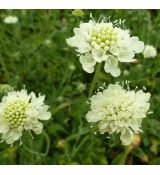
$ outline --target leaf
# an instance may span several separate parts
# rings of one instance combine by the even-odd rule
[[[141,161],[146,162],[148,163],[149,161],[149,159],[146,153],[140,148],[137,148],[132,151],[134,156],[138,157]]]
[[[119,154],[113,159],[111,164],[114,165],[118,165],[119,163],[122,159],[124,155],[124,153],[121,153]]]
[[[160,157],[153,159],[152,162],[153,165],[160,165]]]

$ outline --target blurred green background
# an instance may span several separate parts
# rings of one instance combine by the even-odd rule
[[[88,90],[92,81],[93,74],[88,74],[84,72],[74,49],[70,47],[66,44],[66,38],[73,36],[73,28],[79,25],[80,21],[89,21],[91,12],[96,21],[100,18],[111,16],[111,20],[122,19],[126,20],[124,27],[130,29],[131,35],[137,35],[146,44],[150,44],[156,47],[158,52],[160,49],[160,10],[85,10],[81,11],[65,10],[0,10],[0,83],[1,97],[4,95],[3,90],[4,84],[8,84],[19,90],[25,85],[29,92],[33,91],[37,94],[40,92],[46,95],[46,103],[51,106],[50,110],[53,114],[51,119],[45,123],[44,129],[50,137],[51,143],[49,154],[45,157],[27,152],[24,148],[17,143],[12,147],[4,143],[0,143],[0,164],[118,164],[118,161],[124,151],[124,147],[119,140],[119,136],[113,135],[109,140],[106,135],[95,135],[84,117],[89,108],[87,103]],[[105,82],[107,84],[126,80],[130,81],[131,88],[135,89],[136,87],[143,88],[144,85],[152,96],[150,101],[151,105],[150,111],[155,112],[143,120],[143,133],[140,134],[141,142],[139,146],[134,148],[127,157],[126,164],[160,164],[160,54],[158,53],[157,57],[148,59],[143,58],[142,54],[136,55],[137,63],[125,63],[119,65],[122,71],[120,77],[114,78],[102,70],[98,77],[98,83],[96,87],[100,86]],[[22,138],[24,143],[34,150],[41,152],[45,152],[46,142],[43,135],[34,135],[34,140],[26,134]],[[16,24],[7,24],[2,21],[8,15],[17,16],[19,20]]]

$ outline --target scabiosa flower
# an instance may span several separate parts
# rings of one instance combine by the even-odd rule
[[[121,29],[119,26],[121,24],[115,22],[111,23],[112,22],[105,22],[107,21],[103,20],[100,22],[96,22],[93,20],[91,20],[87,23],[81,23],[79,27],[80,28],[74,28],[74,36],[69,38],[66,40],[68,44],[72,47],[76,47],[76,51],[79,53],[80,57],[80,63],[81,63],[84,70],[88,73],[92,73],[94,72],[94,68],[97,63],[105,62],[104,68],[105,72],[110,73],[111,73],[112,76],[116,77],[120,75],[120,70],[118,66],[118,62],[132,62],[136,60],[134,59],[135,53],[139,53],[143,51],[144,47],[144,43],[141,41],[139,41],[138,37],[131,37],[128,30]]]
[[[116,133],[120,133],[120,138],[122,142],[123,145],[128,145],[131,143],[133,134],[141,131],[141,129],[140,129],[143,118],[145,118],[150,105],[149,103],[150,93],[145,93],[141,90],[135,91],[127,89],[118,84],[110,84],[106,90],[105,88],[102,92],[98,92],[95,96],[94,94],[90,99],[91,103],[91,110],[86,114],[86,118],[88,122],[98,125],[98,129],[101,135],[102,134],[106,133],[111,134],[115,132]]]
[[[43,124],[38,120],[47,120],[51,117],[51,113],[47,111],[49,107],[46,105],[44,103],[45,96],[40,95],[40,93],[38,97],[33,92],[29,94],[28,95],[27,90],[23,89],[20,91],[11,91],[6,94],[2,99],[2,101],[0,104],[0,132],[2,135],[2,141],[6,141],[7,144],[12,144],[16,141],[20,139],[20,144],[21,142],[22,133],[25,129],[26,130],[30,132],[32,130],[34,133],[39,134],[41,133],[43,129]]]
[[[147,58],[156,57],[157,53],[157,51],[155,47],[151,45],[145,45],[145,47],[143,53],[144,58]]]
[[[8,16],[4,18],[3,22],[9,24],[14,24],[18,22],[18,17],[14,16]]]

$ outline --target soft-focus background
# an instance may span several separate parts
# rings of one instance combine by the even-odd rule
[[[1,98],[4,94],[4,90],[10,85],[19,91],[25,85],[29,92],[33,91],[38,94],[40,92],[46,95],[46,103],[51,106],[50,110],[53,114],[52,119],[46,122],[44,128],[50,137],[51,143],[49,154],[45,157],[27,152],[18,142],[11,147],[4,143],[0,143],[0,164],[118,164],[124,150],[124,146],[122,146],[118,136],[114,135],[109,139],[104,135],[94,134],[89,125],[85,119],[85,113],[89,110],[88,99],[88,91],[94,74],[86,74],[83,70],[74,49],[67,46],[65,39],[73,35],[73,28],[79,25],[80,21],[89,21],[91,12],[96,21],[100,18],[111,16],[111,20],[122,19],[126,20],[124,28],[129,28],[132,35],[136,35],[146,44],[150,44],[156,47],[158,52],[160,49],[160,10],[80,10],[76,11],[70,10],[0,10],[0,92]],[[106,82],[106,84],[124,80],[130,81],[130,87],[135,89],[137,85],[140,89],[144,87],[152,94],[150,111],[155,112],[143,120],[143,133],[140,134],[141,143],[130,152],[127,159],[126,164],[160,164],[160,68],[160,53],[157,57],[145,59],[142,54],[137,54],[137,63],[129,63],[119,64],[122,72],[120,77],[114,78],[102,70],[100,75],[98,76],[99,80],[96,88]],[[33,150],[40,152],[45,152],[46,142],[43,135],[34,135],[34,139],[27,135],[22,137],[23,142]],[[18,22],[14,24],[10,24],[4,23],[3,19],[10,15],[18,17]]]

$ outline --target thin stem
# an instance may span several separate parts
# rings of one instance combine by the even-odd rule
[[[44,138],[45,136],[46,142],[47,144],[45,154],[44,152],[43,156],[47,156],[49,152],[50,146],[50,139],[47,133],[45,132],[43,132]]]
[[[120,161],[120,165],[125,165],[126,159],[128,155],[131,151],[131,146],[129,145],[130,146],[126,146],[125,149],[124,153],[121,160]]]
[[[47,156],[50,148],[50,141],[49,137],[47,133],[43,131],[43,133],[42,133],[44,136],[46,140],[46,144],[47,142],[45,153],[41,153],[34,150],[33,150],[23,143],[23,145],[24,149],[25,149],[29,152],[33,154],[39,155],[44,157]]]
[[[100,71],[101,67],[101,63],[98,63],[96,67],[96,69],[92,83],[89,91],[89,96],[90,98],[94,90],[97,79],[97,77]]]
[[[2,67],[2,68],[4,71],[5,75],[7,79],[6,81],[8,82],[10,77],[9,75],[9,71],[8,71],[5,63],[2,57],[0,59],[0,63]]]
[[[53,111],[50,112],[53,112],[51,113],[55,115],[59,110],[63,110],[62,109],[67,107],[71,105],[71,102],[65,102],[61,104],[56,107],[55,106]]]

